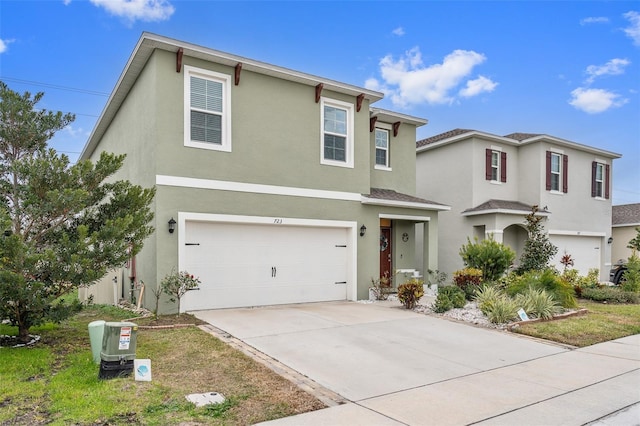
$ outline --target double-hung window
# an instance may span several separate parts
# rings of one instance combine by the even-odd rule
[[[558,193],[568,193],[568,156],[558,152],[546,151],[546,190]]]
[[[486,156],[485,178],[493,183],[506,182],[507,180],[507,154],[498,148],[492,148],[490,149],[486,149]]]
[[[322,98],[321,107],[322,139],[321,137],[321,163],[323,164],[346,167],[353,167],[353,105],[344,102]]]
[[[551,191],[560,191],[561,173],[561,157],[559,154],[553,153],[551,155],[551,167],[550,171],[551,175]]]
[[[185,146],[224,151],[231,151],[231,122],[230,99],[230,76],[185,65],[184,69],[185,79],[185,142]]]
[[[390,133],[388,129],[375,128],[375,164],[376,168],[381,169],[390,169],[389,146],[389,135]]]
[[[591,192],[592,197],[605,199],[609,199],[609,185],[610,165],[595,160],[592,164],[592,188]]]

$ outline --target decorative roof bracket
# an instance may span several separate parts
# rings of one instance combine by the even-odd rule
[[[239,85],[240,79],[240,75],[242,68],[242,63],[238,63],[235,67],[235,84],[236,86]]]
[[[323,87],[323,85],[324,84],[320,83],[315,87],[315,102],[318,103],[320,99]]]
[[[176,72],[179,73],[181,72],[182,65],[183,53],[184,53],[183,48],[179,48],[176,55]]]
[[[397,137],[401,123],[400,121],[393,123],[393,133],[394,137]]]
[[[370,118],[370,132],[373,132],[375,128],[376,123],[378,118],[377,116],[374,116]]]
[[[357,100],[356,109],[357,112],[360,112],[365,95],[363,94],[361,94],[357,96]]]

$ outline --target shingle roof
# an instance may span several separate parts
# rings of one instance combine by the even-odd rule
[[[407,202],[416,203],[438,205],[445,206],[444,204],[401,193],[397,192],[393,190],[377,188],[371,188],[370,194],[364,195],[368,198],[384,200]]]
[[[491,199],[477,206],[463,211],[462,213],[475,213],[484,211],[497,210],[507,210],[521,212],[523,211],[530,212],[532,208],[532,206],[528,204],[517,201]]]
[[[536,136],[540,136],[542,134],[528,133],[512,133],[507,135],[503,137],[520,141],[531,138]]]
[[[640,202],[635,204],[620,205],[612,206],[612,225],[623,225],[627,224],[631,225],[640,223]]]
[[[475,131],[471,129],[461,129],[459,128],[443,133],[421,140],[416,143],[417,147],[421,147],[435,142],[466,133]]]

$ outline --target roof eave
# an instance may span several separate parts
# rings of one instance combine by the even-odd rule
[[[452,207],[445,205],[413,202],[392,200],[381,199],[377,198],[373,198],[362,196],[361,200],[361,204],[382,206],[391,207],[398,207],[411,208],[425,210],[446,211],[450,211]]]
[[[518,141],[508,138],[479,131],[474,130],[469,132],[463,133],[435,142],[421,146],[416,148],[416,152],[418,153],[446,145],[475,137],[480,137],[498,143],[502,143],[512,145],[519,145]]]
[[[540,134],[528,139],[523,139],[519,144],[524,145],[539,142],[548,142],[569,147],[594,154],[603,156],[614,159],[621,158],[622,154],[597,148],[560,138],[544,134]]]

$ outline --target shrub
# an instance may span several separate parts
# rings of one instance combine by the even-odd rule
[[[438,313],[442,313],[454,308],[461,308],[465,306],[466,300],[464,293],[459,287],[455,286],[443,286],[445,287],[439,288],[438,295],[434,304],[433,310]]]
[[[520,293],[524,293],[529,287],[546,290],[560,305],[566,308],[575,308],[577,305],[575,298],[575,293],[573,287],[568,283],[564,281],[551,269],[541,271],[529,271],[517,279],[513,280],[506,289],[507,295],[514,296]]]
[[[523,309],[529,316],[537,318],[548,319],[552,318],[554,314],[558,312],[560,308],[554,299],[553,296],[543,289],[536,289],[531,287],[523,293],[517,295],[515,299],[516,304]]]
[[[640,293],[625,291],[617,287],[604,286],[600,288],[585,288],[582,292],[582,296],[584,299],[588,299],[600,302],[625,304],[623,303],[629,303],[633,304],[640,303]]]
[[[519,261],[519,266],[517,270],[518,274],[523,274],[529,271],[538,271],[546,269],[550,261],[557,252],[558,248],[551,243],[548,238],[541,223],[544,217],[537,215],[538,210],[538,206],[534,205],[531,213],[526,216],[526,222],[525,227],[528,232],[528,238],[525,242],[525,245]]]
[[[479,309],[486,315],[491,309],[495,301],[498,299],[505,297],[504,293],[496,286],[485,285],[476,291],[475,300],[477,304]]]
[[[398,288],[398,298],[400,302],[404,305],[406,309],[414,309],[417,303],[424,294],[423,281],[413,278],[408,281],[402,284]]]
[[[371,290],[376,300],[388,300],[389,295],[392,291],[391,283],[391,279],[389,277],[387,273],[383,276],[376,280],[372,278],[371,280],[372,284]]]
[[[186,271],[182,271],[177,273],[172,271],[172,273],[168,274],[161,282],[161,287],[162,291],[170,296],[170,302],[176,302],[177,300],[178,315],[180,315],[180,303],[181,299],[187,291],[197,288],[200,283],[199,279],[190,274]]]
[[[434,270],[428,269],[427,272],[427,281],[429,285],[431,285],[435,284],[439,286],[440,286],[446,281],[447,277],[447,273],[439,271],[440,270]]]
[[[496,324],[502,324],[507,323],[517,318],[518,307],[515,301],[509,297],[504,296],[495,300],[485,314],[486,314],[489,321]]]
[[[454,272],[453,281],[455,285],[461,289],[464,293],[467,300],[472,300],[473,296],[474,296],[476,291],[482,283],[482,278],[483,274],[482,270],[474,268],[466,268]]]
[[[514,261],[515,257],[515,253],[511,248],[493,240],[492,237],[478,242],[476,239],[474,243],[467,239],[468,243],[460,248],[460,254],[466,266],[472,268],[481,269],[485,281],[494,281],[501,277]]]
[[[576,296],[580,298],[584,288],[600,287],[599,278],[599,270],[596,268],[592,268],[585,277],[579,275],[578,269],[565,269],[561,274],[560,278],[569,285],[573,287]]]
[[[640,257],[634,252],[631,257],[629,257],[627,264],[627,269],[623,275],[623,281],[621,286],[624,291],[635,292],[640,292]]]

